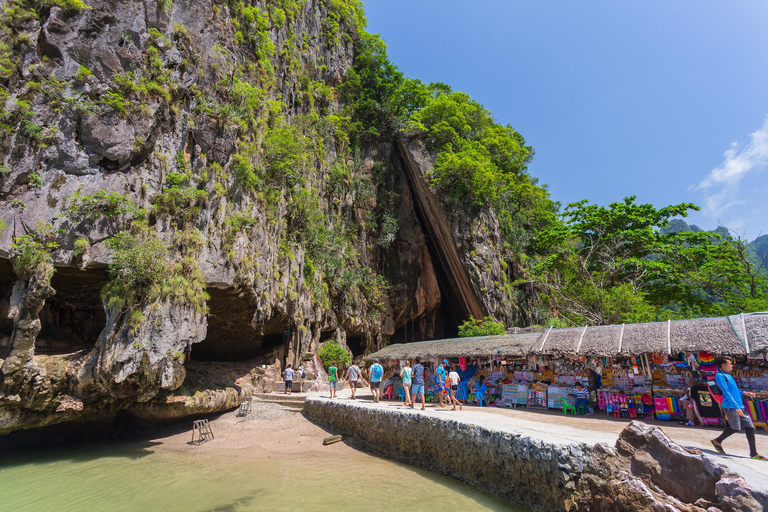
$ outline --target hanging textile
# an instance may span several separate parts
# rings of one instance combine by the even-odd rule
[[[468,394],[467,385],[469,381],[475,374],[478,370],[478,365],[468,365],[465,370],[459,369],[458,373],[461,380],[459,381],[458,389],[456,394],[456,398],[460,400],[467,400]]]

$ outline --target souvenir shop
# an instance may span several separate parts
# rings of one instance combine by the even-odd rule
[[[565,414],[585,414],[589,411],[584,408],[576,409],[576,384],[580,383],[589,391],[591,412],[621,418],[654,418],[659,420],[684,421],[689,417],[686,412],[688,405],[693,409],[694,424],[720,426],[720,412],[708,388],[717,370],[714,361],[715,356],[707,351],[673,355],[653,353],[637,356],[613,357],[550,355],[463,357],[439,356],[424,360],[427,401],[434,401],[437,393],[434,377],[436,365],[445,360],[458,369],[461,380],[456,398],[477,405],[515,408],[520,407],[563,410]],[[764,356],[752,357],[738,355],[733,357],[734,367],[733,376],[742,390],[756,392],[757,399],[746,401],[750,414],[759,427],[765,425],[768,418],[768,362]],[[402,399],[402,383],[398,373],[404,361],[390,360],[384,362],[388,376],[383,389],[393,388],[390,396],[393,400]],[[481,402],[476,393],[481,376],[488,390]]]

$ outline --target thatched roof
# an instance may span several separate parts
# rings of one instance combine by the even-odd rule
[[[746,328],[746,336],[743,335],[743,330],[739,316],[729,318],[735,329],[740,335],[750,349],[750,353],[756,354],[768,352],[768,313],[763,312],[761,313],[752,313],[743,315],[744,325]]]
[[[727,317],[690,319],[667,322],[549,329],[539,332],[522,334],[452,339],[391,345],[365,358],[369,360],[375,357],[385,360],[411,359],[417,356],[425,358],[490,356],[499,353],[506,356],[543,355],[614,356],[655,352],[662,353],[697,352],[701,351],[731,355],[768,352],[768,311]]]
[[[379,351],[366,356],[365,360],[372,360],[375,356],[382,360],[393,360],[412,359],[418,356],[427,359],[432,358],[455,357],[472,357],[491,356],[499,353],[504,356],[512,356],[521,357],[527,355],[540,337],[540,332],[521,334],[508,334],[495,336],[473,337],[418,342],[390,345]]]
[[[753,353],[768,351],[768,313],[752,313],[727,317],[689,319],[666,322],[554,329],[547,331],[533,348],[530,354],[601,356],[635,355],[652,352],[669,353],[704,351],[719,354],[740,354]],[[743,333],[746,326],[746,339]]]

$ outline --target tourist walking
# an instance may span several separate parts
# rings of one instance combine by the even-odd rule
[[[754,393],[741,391],[730,373],[733,369],[732,360],[725,358],[716,358],[716,364],[719,370],[715,377],[715,381],[723,396],[722,406],[727,422],[726,428],[718,438],[710,441],[718,452],[725,454],[721,443],[727,438],[733,434],[744,429],[748,442],[751,458],[764,461],[768,460],[768,458],[762,456],[757,453],[755,437],[755,429],[751,417],[746,414],[742,394],[754,399]]]
[[[453,405],[452,410],[456,410],[456,405],[458,405],[460,410],[462,410],[462,403],[456,398],[456,394],[458,390],[458,385],[461,379],[458,373],[458,367],[454,367],[452,371],[448,374],[448,378],[450,385],[450,401]]]
[[[445,385],[446,378],[447,376],[446,371],[443,365],[447,365],[448,364],[447,360],[444,360],[443,363],[437,365],[435,376],[435,386],[438,393],[439,405],[440,407],[444,407],[445,395],[446,390]]]
[[[375,403],[378,403],[380,400],[380,390],[381,382],[383,375],[383,367],[379,363],[378,358],[374,358],[374,364],[370,367],[369,371],[370,375],[370,383]]]
[[[412,383],[412,373],[413,371],[408,360],[406,360],[405,365],[401,368],[400,375],[402,379],[404,392],[405,396],[405,406],[412,406],[411,400],[411,396],[410,391]]]
[[[424,367],[421,363],[421,357],[415,357],[415,363],[412,369],[413,370],[412,375],[411,403],[410,407],[413,408],[416,400],[418,400],[418,396],[421,395],[421,399],[422,405],[421,410],[425,410],[425,393],[424,387],[425,383],[424,378]]]
[[[354,400],[356,399],[356,391],[360,374],[360,369],[354,362],[347,370],[346,375],[349,382],[352,396],[351,398]]]
[[[336,398],[337,385],[338,381],[338,369],[334,364],[328,368],[329,378],[330,398]]]
[[[292,368],[292,364],[288,364],[286,369],[284,372],[285,390],[284,394],[292,394],[292,385],[295,372]]]

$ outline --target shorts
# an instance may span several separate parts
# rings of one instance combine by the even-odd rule
[[[438,392],[444,392],[447,390],[442,382],[436,382],[435,385],[435,390]]]
[[[410,388],[412,384],[413,383],[409,382],[403,381],[403,386],[406,387]]]
[[[329,383],[330,389],[337,389],[337,380],[330,380]]]
[[[451,385],[450,389],[453,391],[457,391],[458,389],[458,385]]]
[[[350,388],[355,389],[357,388],[358,381],[356,380],[349,380]]]
[[[379,381],[377,382],[371,382],[370,385],[371,389],[380,389],[381,382]]]
[[[285,383],[285,391],[292,390],[292,381],[290,380],[286,380]]]
[[[728,409],[723,409],[729,426],[734,430],[739,431],[743,428],[750,428],[754,429],[754,425],[752,419],[746,411],[743,413],[746,414],[742,417],[737,414],[737,409]]]
[[[412,384],[411,394],[415,396],[418,395],[424,395],[424,385],[423,383],[421,384]]]

